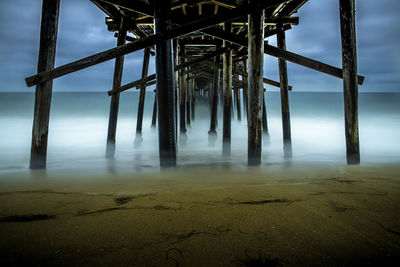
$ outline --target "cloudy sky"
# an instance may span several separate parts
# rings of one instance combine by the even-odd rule
[[[400,0],[356,0],[357,14],[357,33],[359,74],[366,76],[365,84],[358,89],[362,92],[400,92],[400,14]],[[35,74],[38,50],[41,9],[41,0],[0,0],[0,62],[0,92],[34,92],[34,87],[27,88],[24,81],[25,77]],[[59,31],[57,47],[56,67],[64,64],[113,47],[117,44],[112,32],[107,31],[104,21],[105,14],[88,0],[61,0]],[[341,51],[338,0],[309,0],[296,15],[300,17],[300,24],[287,32],[287,50],[339,67],[341,66]],[[55,80],[54,91],[92,91],[105,92],[111,88],[114,62],[110,61]],[[288,62],[289,80],[295,91],[342,91],[341,80]],[[142,51],[126,56],[123,78],[123,84],[138,79],[141,73]],[[277,59],[265,56],[264,76],[278,81]],[[149,73],[154,73],[154,59],[151,60]],[[276,46],[276,38],[270,38],[269,43]]]

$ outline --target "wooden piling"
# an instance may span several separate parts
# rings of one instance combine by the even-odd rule
[[[184,75],[185,68],[184,68],[180,70],[179,77],[180,100],[179,110],[180,116],[180,143],[184,144],[186,139],[186,109],[186,84],[185,73]],[[183,44],[180,44],[179,49],[179,53],[183,53],[185,52],[185,48]],[[184,63],[184,58],[180,56],[180,64]]]
[[[289,159],[292,155],[291,133],[290,118],[289,103],[288,90],[288,81],[287,68],[287,64],[285,60],[279,57],[278,62],[279,66],[280,82],[281,107],[282,113],[282,119],[283,139],[284,157]],[[277,32],[277,45],[279,49],[286,50],[286,43],[285,32],[282,28],[282,26],[280,26],[282,30]]]
[[[195,85],[194,80],[189,81],[191,82],[191,121],[194,121],[195,119],[195,104],[196,98],[195,89]]]
[[[156,127],[157,113],[157,94],[155,89],[154,93],[155,91],[154,102],[153,107],[152,118],[151,127]]]
[[[142,128],[143,118],[144,108],[146,89],[146,84],[143,84],[140,90],[137,119],[136,133],[135,144],[140,144],[142,141]],[[148,48],[144,49],[143,63],[142,70],[142,76],[140,77],[144,78],[147,77],[150,58],[150,50],[151,49]]]
[[[248,58],[249,62],[248,67],[248,101],[249,106],[248,111],[248,166],[256,166],[261,164],[262,134],[262,115],[263,95],[264,91],[263,86],[263,66],[264,44],[264,11],[262,10],[254,13],[248,16]]]
[[[106,149],[106,158],[113,158],[115,153],[116,135],[117,122],[119,105],[119,100],[120,94],[119,92],[112,95],[111,96],[108,129]],[[113,90],[117,90],[121,85],[122,76],[123,68],[124,56],[116,57],[115,64],[113,82]],[[126,36],[127,32],[123,29],[121,29],[118,34],[117,46],[125,45],[126,40]]]
[[[186,79],[187,75],[185,75],[186,91],[186,122],[188,127],[191,127],[191,108],[190,104],[191,98],[191,86],[190,81]]]
[[[209,135],[209,144],[210,146],[214,146],[216,139],[217,133],[216,131],[218,111],[218,103],[219,85],[220,69],[216,67],[214,67],[213,80],[213,86],[212,93],[213,91],[212,105],[211,112],[210,129],[208,133]],[[215,62],[218,63],[218,57],[215,57]]]
[[[232,49],[223,54],[223,96],[224,94],[223,101],[223,136],[222,153],[223,157],[231,157],[231,117],[232,95]],[[230,22],[226,22],[224,25],[224,31],[231,32],[232,27]],[[223,47],[226,47],[228,45],[226,41],[223,41]]]
[[[248,120],[248,81],[247,76],[243,75],[242,74],[243,88],[243,96],[244,108],[246,116],[246,120]],[[243,71],[246,71],[247,65],[247,59],[244,59],[242,65],[243,63]]]
[[[48,132],[53,82],[50,80],[36,84],[34,115],[32,133],[31,153],[30,158],[30,169],[41,169],[46,168]],[[37,69],[38,73],[50,70],[54,68],[57,38],[60,0],[42,0],[42,12],[40,38],[39,55]]]
[[[176,153],[175,120],[175,112],[174,103],[175,97],[173,75],[173,66],[171,44],[171,40],[167,40],[159,43],[156,46],[156,63],[157,85],[158,124],[159,140],[159,145],[160,167],[172,167],[176,166]],[[162,33],[171,30],[171,0],[164,0],[162,1],[154,1],[155,29],[156,34]]]
[[[360,162],[359,142],[358,119],[358,96],[357,73],[356,33],[355,22],[355,0],[339,0],[340,10],[341,37],[342,43],[342,56],[343,78],[344,103],[345,113],[345,126],[346,148],[346,156],[348,164],[359,164]]]
[[[269,135],[268,124],[267,115],[266,106],[266,102],[265,91],[263,94],[263,106],[262,121],[262,125],[263,139],[263,143],[265,144],[269,144]]]

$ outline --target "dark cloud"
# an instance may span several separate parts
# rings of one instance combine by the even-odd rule
[[[360,87],[360,91],[400,91],[400,52],[398,52],[400,26],[400,17],[397,12],[400,8],[400,0],[357,0],[357,30],[359,73],[366,76],[365,84]],[[25,86],[24,78],[35,73],[38,51],[41,5],[41,1],[15,0],[11,1],[0,1],[0,21],[2,26],[0,30],[0,61],[0,91],[34,91]],[[63,0],[61,3],[56,65],[61,65],[104,50],[114,47],[116,43],[113,33],[108,32],[104,22],[105,14],[88,0]],[[310,0],[299,10],[300,24],[287,32],[287,49],[311,58],[339,67],[341,66],[341,49],[338,0]],[[55,91],[106,91],[111,88],[114,62],[110,61],[55,80]],[[289,81],[296,91],[342,91],[341,80],[288,62]],[[126,56],[123,83],[126,83],[141,77],[142,51]],[[277,59],[266,56],[264,73],[267,77],[278,80]],[[149,73],[154,73],[154,58],[150,65]],[[270,38],[270,44],[276,45],[276,38]]]

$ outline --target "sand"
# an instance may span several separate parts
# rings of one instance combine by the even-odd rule
[[[4,173],[0,175],[0,266],[254,266],[354,266],[358,265],[383,266],[400,266],[400,165],[358,166],[336,166],[320,164],[316,166],[275,166],[259,168],[216,166],[210,168],[190,166],[173,170],[156,170],[114,174],[93,174],[82,172],[41,171]]]

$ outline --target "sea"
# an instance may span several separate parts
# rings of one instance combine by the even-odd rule
[[[117,128],[115,157],[111,160],[105,159],[105,154],[110,98],[106,93],[65,93],[59,92],[53,93],[49,127],[47,169],[57,171],[79,170],[85,172],[124,172],[129,173],[142,170],[159,170],[158,141],[158,130],[150,125],[155,94],[148,91],[146,96],[141,146],[135,145],[136,125],[139,93],[121,93]],[[293,157],[289,159],[284,159],[283,150],[281,112],[279,92],[265,92],[269,137],[269,141],[262,144],[262,168],[273,166],[283,166],[289,162],[297,164],[346,165],[343,94],[331,92],[289,92]],[[361,165],[392,164],[400,164],[400,93],[359,93],[359,125]],[[207,98],[201,97],[196,100],[195,118],[187,129],[187,143],[178,145],[177,159],[178,167],[196,166],[202,168],[222,166],[246,168],[247,160],[247,124],[242,102],[241,119],[239,122],[235,109],[232,118],[232,156],[228,159],[222,157],[222,108],[218,110],[217,140],[214,146],[210,146],[208,138],[210,119],[210,112]],[[4,173],[29,170],[29,162],[34,103],[34,93],[0,93],[0,173]]]

